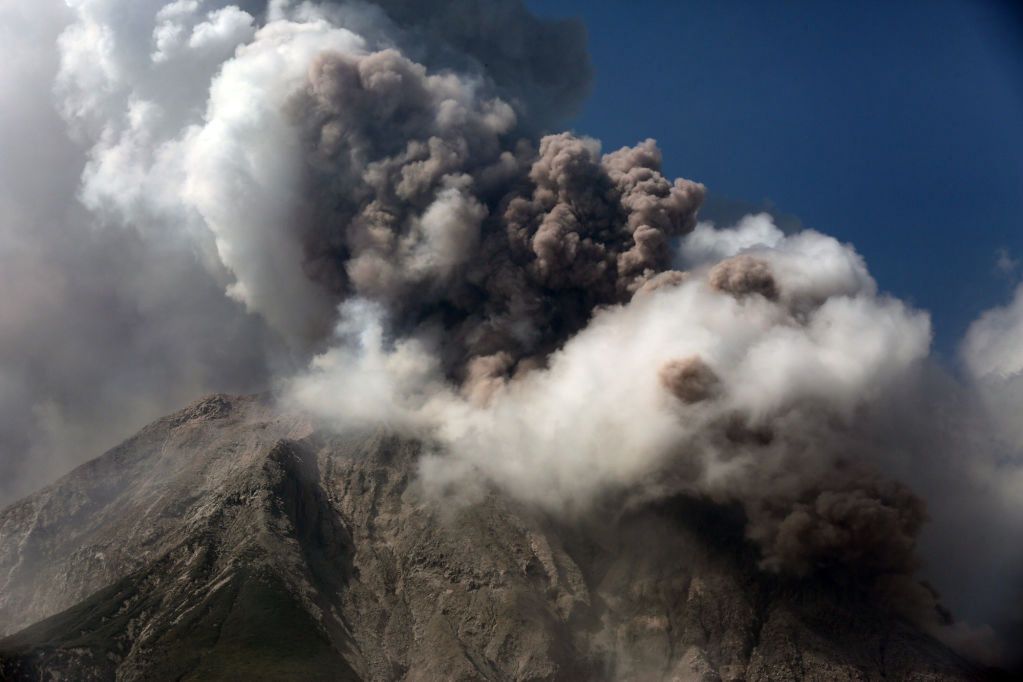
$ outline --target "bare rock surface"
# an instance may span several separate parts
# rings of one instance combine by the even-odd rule
[[[748,680],[982,680],[971,665],[835,576],[788,581],[760,572],[734,511],[691,499],[674,499],[621,514],[610,512],[571,522],[556,520],[496,495],[472,506],[446,506],[422,496],[415,479],[420,445],[382,432],[339,435],[319,432],[300,416],[280,414],[265,397],[211,396],[142,430],[136,437],[0,513],[0,667],[0,679],[148,680],[271,679],[332,680]]]

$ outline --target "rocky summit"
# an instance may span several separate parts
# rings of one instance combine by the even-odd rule
[[[126,442],[0,513],[0,676],[12,680],[732,680],[973,680],[983,676],[972,666],[839,576],[784,578],[758,570],[756,552],[743,540],[739,513],[694,498],[674,498],[568,521],[525,508],[495,493],[474,504],[444,504],[418,490],[416,470],[420,444],[382,431],[339,434],[319,430],[305,418],[280,412],[268,398],[215,395],[148,426]]]

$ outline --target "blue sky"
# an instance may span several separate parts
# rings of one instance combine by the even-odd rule
[[[937,351],[952,361],[958,338],[979,311],[1008,300],[1023,267],[1007,273],[995,267],[999,248],[1023,262],[1023,4],[942,0],[887,2],[728,2],[533,0],[527,3],[538,15],[581,17],[588,27],[595,77],[592,96],[571,127],[602,139],[608,149],[651,136],[660,141],[667,171],[704,182],[714,195],[756,203],[767,202],[809,226],[855,244],[883,289],[933,313]]]

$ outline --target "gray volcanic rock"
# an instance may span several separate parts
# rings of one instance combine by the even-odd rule
[[[755,555],[742,539],[738,512],[680,497],[623,514],[595,514],[585,521],[561,522],[495,495],[476,505],[446,507],[419,494],[415,474],[420,445],[385,433],[334,434],[318,432],[302,417],[278,413],[264,397],[213,396],[143,429],[138,435],[46,489],[0,512],[0,634],[0,679],[583,680],[969,680],[982,676],[966,662],[836,577],[789,582],[757,571]]]

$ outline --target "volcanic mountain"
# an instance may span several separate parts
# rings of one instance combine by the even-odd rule
[[[269,397],[213,395],[148,426],[127,441],[0,514],[0,679],[146,680],[275,679],[328,680],[978,680],[982,673],[838,574],[786,579],[758,569],[756,550],[743,539],[741,512],[685,496],[570,520],[557,519],[493,493],[479,503],[445,505],[418,488],[417,461],[423,445],[384,431],[338,434],[317,429],[309,419],[280,410]]]

